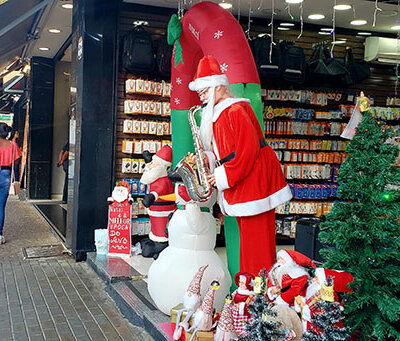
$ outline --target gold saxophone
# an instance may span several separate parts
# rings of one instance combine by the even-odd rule
[[[195,119],[195,113],[203,107],[198,105],[190,108],[188,112],[188,119],[192,134],[196,156],[196,161],[195,163],[190,160],[188,156],[184,156],[175,167],[174,172],[180,175],[186,187],[188,194],[193,201],[205,201],[209,199],[212,194],[213,188],[207,181],[207,177],[209,174],[209,169],[206,162],[206,156],[201,142],[200,135]]]

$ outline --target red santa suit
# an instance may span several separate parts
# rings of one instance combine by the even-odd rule
[[[283,175],[281,167],[274,151],[266,144],[263,133],[248,100],[243,98],[228,98],[215,105],[212,120],[213,139],[212,143],[214,155],[208,154],[211,168],[215,168],[216,185],[219,191],[219,204],[224,215],[237,217],[240,237],[240,270],[257,273],[263,268],[270,268],[275,261],[275,218],[274,209],[281,204],[291,199],[292,195]],[[216,85],[227,85],[227,77],[219,71],[219,64],[212,56],[206,56],[201,59],[193,82],[189,84],[191,90],[199,90],[210,87],[213,92]],[[225,161],[221,166],[215,159]]]
[[[167,176],[167,169],[171,166],[172,160],[172,150],[170,146],[165,146],[155,154],[152,159],[160,161],[165,167],[165,171],[163,175],[156,180],[149,184],[149,193],[154,195],[155,201],[146,209],[150,217],[151,225],[151,230],[148,237],[155,242],[165,242],[169,240],[165,232],[168,220],[168,216],[176,210],[176,206],[175,202],[161,199],[160,196],[166,195],[174,193],[174,186]]]
[[[328,276],[333,278],[333,286],[334,302],[338,302],[342,304],[338,294],[339,293],[349,294],[352,290],[352,289],[348,287],[348,284],[352,282],[354,278],[350,273],[342,271],[337,271],[328,269],[320,268],[316,268],[315,274],[318,279],[319,284],[318,287],[325,283]],[[317,313],[321,311],[318,308],[317,302],[321,300],[321,296],[320,291],[311,290],[313,286],[310,285],[306,292],[306,296],[301,298],[305,304],[302,309],[296,307],[296,310],[301,312],[302,321],[303,327],[304,332],[312,327],[316,327],[312,323],[312,317]],[[341,320],[336,324],[338,328],[343,328],[343,324]]]
[[[308,281],[310,278],[307,272],[303,267],[306,266],[315,268],[315,265],[312,260],[300,253],[292,250],[280,250],[277,254],[277,258],[283,258],[286,262],[284,267],[288,269],[286,273],[282,274],[281,278],[276,278],[274,274],[274,268],[272,268],[268,275],[267,293],[270,300],[277,304],[288,306],[294,306],[295,297],[299,295],[305,297]],[[273,287],[279,287],[281,293],[277,294],[273,294],[271,291]]]

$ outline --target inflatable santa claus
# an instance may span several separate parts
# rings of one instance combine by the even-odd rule
[[[144,206],[147,207],[147,211],[150,217],[151,227],[151,231],[148,239],[141,240],[142,255],[145,257],[152,257],[156,259],[161,251],[168,246],[168,237],[166,233],[166,229],[168,221],[168,216],[175,211],[176,207],[175,202],[162,199],[161,196],[170,194],[174,192],[174,187],[172,183],[168,178],[167,174],[172,164],[172,148],[167,145],[163,147],[150,159],[146,156],[147,162],[145,170],[140,180],[143,183],[149,185],[149,193],[145,195],[143,202]]]

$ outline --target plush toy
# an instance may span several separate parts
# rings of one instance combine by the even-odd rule
[[[228,341],[237,339],[237,335],[234,326],[234,322],[232,316],[233,298],[231,294],[226,295],[225,303],[226,302],[224,306],[219,319],[214,337],[214,341]]]
[[[151,227],[151,231],[148,238],[141,241],[142,256],[157,258],[161,251],[165,249],[168,245],[168,237],[165,231],[168,223],[168,217],[176,208],[175,202],[160,198],[161,196],[171,194],[174,190],[172,182],[168,178],[167,174],[172,162],[172,148],[166,145],[161,149],[150,159],[147,152],[144,157],[147,162],[144,172],[140,180],[143,183],[149,185],[149,193],[144,196],[143,203],[150,217]]]
[[[310,278],[309,274],[307,270],[309,268],[317,268],[316,267],[312,260],[300,253],[292,250],[280,250],[277,254],[277,262],[268,273],[268,291],[267,289],[268,298],[276,304],[279,304],[289,306],[294,306],[294,301],[296,296],[300,295],[304,296],[307,288],[307,283]]]
[[[209,289],[205,296],[201,305],[194,314],[194,318],[193,325],[189,328],[188,322],[180,323],[180,324],[187,332],[192,333],[190,341],[192,341],[198,331],[210,331],[213,326],[213,315],[214,309],[213,311],[214,299],[215,291],[219,289],[220,286],[218,281],[213,281],[211,284]]]
[[[190,319],[197,309],[200,307],[201,303],[200,284],[205,270],[207,269],[208,265],[200,267],[190,283],[186,291],[183,296],[183,308],[177,312],[176,325],[173,336],[173,340],[179,340],[181,336],[183,327],[187,324]],[[181,326],[180,322],[182,315],[185,311],[187,314]]]

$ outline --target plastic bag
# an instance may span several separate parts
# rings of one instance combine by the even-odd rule
[[[93,232],[95,232],[95,239],[96,253],[99,254],[103,254],[103,255],[108,253],[108,229],[97,229]]]

